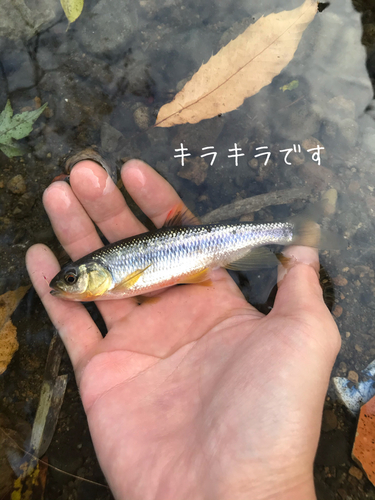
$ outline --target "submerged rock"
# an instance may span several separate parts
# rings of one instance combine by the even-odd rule
[[[101,55],[104,52],[111,52],[122,49],[129,42],[131,37],[138,27],[138,18],[135,1],[111,0],[99,0],[85,19],[83,19],[83,26],[80,32],[81,41],[87,50],[93,53]]]
[[[185,165],[179,170],[178,175],[180,177],[194,182],[197,186],[201,184],[206,180],[207,174],[208,164],[201,158],[194,158],[185,160]]]
[[[19,174],[11,178],[7,184],[7,186],[8,190],[14,194],[21,194],[21,195],[25,193],[27,188],[26,183],[22,175]]]
[[[61,8],[57,2],[52,2],[49,0],[38,0],[37,7],[31,10],[26,4],[24,0],[0,0],[0,36],[6,37],[12,39],[24,38],[28,39],[35,35],[41,28],[50,22],[55,18],[57,10]]]

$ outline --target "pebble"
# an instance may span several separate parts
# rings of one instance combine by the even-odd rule
[[[345,376],[347,372],[347,366],[345,362],[340,362],[339,365],[339,367],[337,375],[340,376]]]
[[[142,130],[146,130],[149,128],[150,120],[149,109],[144,106],[140,106],[134,111],[133,116],[134,120],[137,126]]]
[[[343,309],[340,305],[336,305],[333,310],[332,312],[335,317],[338,318],[342,315],[343,311]]]
[[[193,158],[185,160],[185,164],[178,172],[178,176],[185,179],[189,180],[193,182],[198,186],[204,182],[207,176],[208,165],[203,158]]]
[[[358,352],[362,352],[363,350],[361,346],[357,344],[355,346],[355,350]]]
[[[359,480],[361,480],[363,476],[363,474],[361,470],[354,466],[351,466],[349,470],[349,474]]]
[[[257,170],[258,168],[258,160],[255,158],[254,158],[250,160],[249,159],[248,164],[252,169]]]
[[[323,209],[324,215],[328,217],[333,215],[336,211],[336,206],[338,194],[336,189],[333,188],[328,190],[322,195],[321,201],[322,199]]]
[[[312,136],[302,141],[302,146],[307,152],[310,148],[311,149],[317,148],[317,146],[320,146],[320,156],[323,157],[327,156],[326,149],[325,151],[324,147],[320,141],[314,137],[312,137]],[[314,152],[310,152],[310,154],[312,153]]]
[[[336,286],[341,286],[339,287],[346,286],[348,284],[348,280],[341,275],[336,276],[338,277],[333,278],[333,281]]]
[[[13,215],[18,218],[24,218],[30,215],[30,210],[31,210],[34,204],[36,199],[35,196],[34,196],[29,193],[26,193],[21,196],[17,205],[13,211]]]
[[[348,377],[347,378],[351,381],[357,384],[358,382],[358,373],[352,370],[351,369],[348,373]]]
[[[335,414],[332,410],[325,410],[323,414],[322,427],[323,432],[328,432],[336,428],[337,428],[338,422],[337,418]]]
[[[12,178],[8,181],[7,186],[8,190],[12,192],[14,194],[21,194],[21,195],[25,193],[27,188],[26,183],[22,175],[18,174]]]

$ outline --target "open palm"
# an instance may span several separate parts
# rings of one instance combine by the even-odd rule
[[[340,344],[337,328],[324,304],[316,272],[317,254],[311,249],[294,248],[294,265],[281,282],[273,311],[266,317],[250,306],[225,270],[212,272],[212,286],[189,285],[173,287],[164,291],[157,302],[139,305],[132,299],[96,302],[109,330],[104,339],[82,304],[62,300],[50,295],[48,282],[60,269],[50,249],[42,245],[34,245],[27,253],[27,266],[34,285],[65,344],[72,361],[99,461],[116,498],[131,500],[239,499],[282,498],[305,500],[315,498],[312,477],[312,465],[319,435],[322,408],[332,366]],[[129,210],[120,192],[102,168],[93,162],[85,161],[75,166],[71,175],[71,187],[61,182],[52,184],[45,192],[44,203],[57,236],[73,261],[102,246],[94,225],[98,226],[110,242],[146,231]],[[168,213],[181,202],[170,185],[142,161],[131,160],[122,169],[123,182],[133,199],[158,228],[162,226]]]

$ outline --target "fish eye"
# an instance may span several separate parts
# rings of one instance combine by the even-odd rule
[[[66,274],[65,274],[64,278],[66,283],[70,285],[74,284],[77,280],[77,275],[72,271],[71,271]]]

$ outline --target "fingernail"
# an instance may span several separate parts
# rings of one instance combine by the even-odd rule
[[[146,182],[146,179],[142,171],[135,165],[131,164],[128,167],[126,163],[123,168],[123,175],[125,175],[127,179],[126,181],[127,183],[131,183],[133,188],[137,189],[141,189],[145,186]]]
[[[99,195],[105,195],[111,193],[115,188],[115,186],[108,174],[102,167],[95,163],[87,164],[82,163],[75,165],[71,175],[71,180],[76,188],[80,190],[83,185],[85,188],[89,187],[89,198],[94,197],[96,198]]]

